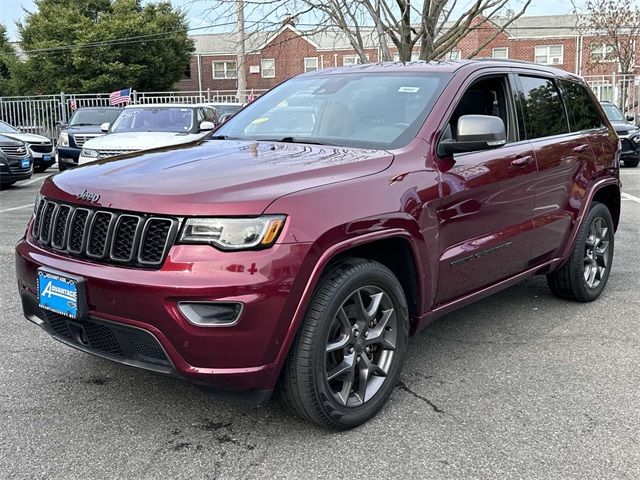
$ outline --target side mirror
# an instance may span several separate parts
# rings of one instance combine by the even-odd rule
[[[199,131],[201,132],[206,131],[210,131],[214,129],[215,128],[215,124],[213,122],[207,121],[202,121],[199,127]]]
[[[56,123],[55,121],[55,126],[61,129],[67,128],[67,123],[61,121],[57,121]]]
[[[627,115],[626,117],[627,121],[632,122],[636,119],[635,118],[633,115]]]
[[[102,123],[100,127],[101,131],[107,133],[111,125],[109,122],[104,122],[106,123]]]
[[[457,134],[455,139],[447,139],[440,142],[440,149],[446,154],[450,154],[492,149],[500,147],[506,144],[506,131],[504,123],[502,119],[496,116],[478,115],[464,115],[459,118],[457,125]]]
[[[222,124],[227,122],[234,114],[232,113],[226,113],[219,118],[219,124]]]

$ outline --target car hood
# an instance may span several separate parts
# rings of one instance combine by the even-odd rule
[[[96,204],[104,207],[160,214],[185,215],[256,215],[261,213],[275,200],[284,195],[298,191],[381,172],[391,164],[394,155],[385,151],[286,143],[211,140],[192,145],[130,155],[123,158],[94,162],[49,178],[43,186],[43,195],[77,203],[86,203],[75,198],[84,190],[100,196]]]
[[[8,135],[3,133],[4,134],[0,134],[0,146],[19,146],[24,145],[24,142],[18,140]]]
[[[46,137],[39,135],[32,134],[26,133],[3,133],[4,136],[18,140],[28,143],[51,143],[51,141]]]
[[[637,132],[639,128],[631,124],[625,123],[612,123],[612,125],[618,135],[626,135],[633,132]]]
[[[205,135],[204,133],[195,134],[166,132],[125,132],[121,133],[109,133],[105,135],[88,140],[83,146],[84,148],[100,150],[104,149],[127,150],[143,150],[166,146],[176,145],[184,143],[190,142]]]

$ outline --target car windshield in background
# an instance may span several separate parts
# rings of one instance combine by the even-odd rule
[[[113,124],[109,133],[136,132],[166,132],[187,133],[192,129],[193,121],[193,109],[189,108],[173,107],[161,107],[157,108],[131,108],[123,110]]]
[[[242,110],[242,105],[236,105],[230,104],[226,105],[222,104],[214,104],[213,106],[216,110],[219,116],[225,115],[228,114],[233,114],[237,113],[241,108]]]
[[[450,76],[446,74],[345,73],[296,78],[285,83],[257,99],[216,131],[216,137],[326,144],[338,146],[383,149],[403,147],[414,138]]]
[[[0,133],[20,133],[19,130],[6,123],[2,121],[0,121]]]
[[[81,109],[76,111],[70,121],[70,126],[97,126],[106,123],[111,123],[114,121],[121,111],[120,109],[110,108],[99,109],[97,108],[90,108],[86,109]]]
[[[602,107],[608,119],[612,122],[626,122],[626,119],[619,109],[615,105],[609,104],[603,104]]]

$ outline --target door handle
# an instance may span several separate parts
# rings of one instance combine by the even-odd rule
[[[583,144],[578,146],[577,146],[573,149],[574,153],[580,153],[584,152],[588,150],[589,146],[588,144]]]
[[[527,156],[526,156],[514,159],[511,163],[512,166],[519,167],[524,167],[529,165],[534,162],[533,161],[533,156],[529,155]]]

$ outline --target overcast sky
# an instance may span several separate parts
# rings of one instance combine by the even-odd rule
[[[29,0],[0,0],[0,22],[7,27],[9,39],[13,41],[17,40],[15,22],[24,19],[24,9],[29,10],[35,10],[33,1]],[[186,12],[191,27],[194,28],[217,23],[215,18],[212,14],[207,15],[207,8],[214,2],[211,0],[171,0],[172,4]],[[527,11],[527,15],[546,15],[565,14],[571,11],[571,0],[533,0]],[[515,0],[513,7],[516,10],[519,0]],[[584,3],[583,0],[577,0],[578,5]],[[204,31],[200,30],[196,33],[204,33]]]

